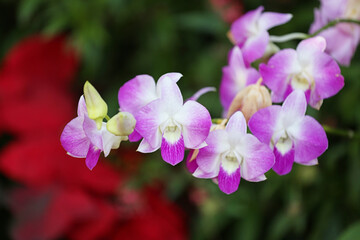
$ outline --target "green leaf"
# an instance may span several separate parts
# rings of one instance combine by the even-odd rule
[[[360,235],[360,221],[357,222],[353,224],[349,227],[342,233],[338,239],[339,240],[351,240],[358,239]]]

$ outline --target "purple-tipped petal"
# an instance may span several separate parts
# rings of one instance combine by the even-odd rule
[[[127,137],[129,137],[129,141],[132,142],[136,142],[142,139],[142,136],[135,130]]]
[[[120,89],[118,95],[119,104],[122,111],[131,112],[129,113],[135,114],[139,109],[147,104],[152,101],[158,98],[156,93],[155,82],[151,76],[147,75],[139,75],[125,83]]]
[[[275,162],[275,158],[273,152],[267,144],[262,143],[254,136],[250,134],[246,134],[238,144],[236,148],[237,152],[241,152],[243,156],[243,162],[241,166],[241,174],[243,178],[249,181],[253,181],[257,179],[272,168]]]
[[[163,110],[168,113],[172,115],[179,111],[179,110],[183,104],[183,98],[180,90],[178,86],[175,81],[168,77],[164,77],[161,82],[157,83],[158,92],[158,96],[161,98],[162,102]]]
[[[229,135],[232,135],[232,133],[236,133],[236,135],[241,135],[246,134],[247,130],[247,127],[245,118],[242,112],[241,111],[237,111],[231,116],[225,128]]]
[[[205,140],[209,134],[210,129],[211,125],[211,117],[208,111],[205,107],[198,103],[194,101],[188,100],[183,106],[177,114],[173,117],[175,121],[182,125],[183,129],[182,130],[185,146],[187,148],[194,148],[201,144]]]
[[[314,56],[313,76],[315,83],[315,88],[311,95],[309,104],[314,108],[318,102],[325,98],[328,98],[336,94],[343,88],[344,84],[344,78],[341,74],[341,71],[337,63],[328,55],[324,53],[319,54]]]
[[[307,105],[306,99],[303,91],[299,90],[295,90],[286,98],[283,104],[282,108],[282,112],[283,116],[282,117],[283,121],[282,121],[285,126],[290,126],[290,125],[304,117],[306,111]]]
[[[199,168],[198,168],[193,172],[193,176],[197,178],[202,178],[206,179],[215,178],[218,176],[219,171],[215,172],[211,172],[209,173],[205,172]]]
[[[203,172],[218,174],[219,170],[220,162],[220,154],[230,149],[230,146],[228,142],[228,135],[226,131],[220,130],[216,130],[211,132],[206,140],[207,146],[203,148],[199,149],[199,153],[196,160],[199,167]]]
[[[309,116],[305,116],[302,121],[298,122],[289,128],[288,131],[291,137],[295,139],[294,141],[295,157],[295,162],[302,164],[306,163],[315,159],[325,152],[328,147],[328,142],[326,134],[323,128],[316,120]]]
[[[267,46],[269,42],[269,35],[267,31],[263,31],[261,32],[260,32],[255,36],[249,38],[244,45],[242,49],[243,49],[243,53],[244,61],[248,64],[250,64],[263,56],[266,50]]]
[[[251,132],[262,142],[268,144],[270,144],[271,139],[276,128],[277,122],[279,118],[281,111],[281,107],[279,106],[274,105],[263,109],[261,109],[254,114],[250,119],[248,125],[250,129]]]
[[[236,191],[238,188],[240,181],[241,178],[240,173],[240,168],[237,169],[233,172],[229,174],[221,165],[218,177],[218,181],[219,187],[221,191],[227,194],[230,194]]]
[[[183,160],[184,156],[184,151],[185,149],[184,144],[184,140],[182,136],[174,143],[169,143],[164,137],[162,138],[161,149],[161,154],[164,161],[174,166]]]
[[[101,130],[98,130],[95,121],[85,116],[84,119],[83,124],[83,128],[86,135],[89,140],[93,145],[102,150],[103,149],[102,134]]]
[[[77,112],[78,116],[83,117],[85,115],[87,116],[88,115],[87,110],[85,99],[83,95],[80,98],[78,103],[78,107]]]
[[[77,117],[68,123],[65,127],[61,135],[60,139],[61,143],[64,148],[71,156],[78,157],[86,157],[89,147],[90,142],[89,141],[84,131],[82,126],[83,122],[83,117]]]
[[[283,155],[278,151],[276,147],[274,147],[275,163],[272,169],[279,175],[284,175],[288,174],[291,170],[293,165],[294,159],[294,148],[293,148],[289,151]]]
[[[216,88],[214,87],[207,87],[203,88],[197,91],[193,96],[188,99],[189,100],[197,101],[199,97],[200,98],[203,95],[209,92],[216,92]]]
[[[172,73],[167,73],[161,76],[158,81],[158,85],[160,83],[161,86],[161,82],[163,81],[163,79],[167,77],[171,79],[175,82],[179,81],[180,79],[183,75],[181,73],[175,72],[170,72]]]
[[[164,105],[162,100],[158,99],[150,103],[139,110],[135,117],[137,121],[135,128],[138,133],[145,138],[148,143],[154,148],[160,144],[161,140],[161,133],[158,127],[169,118],[168,114],[164,110]]]
[[[263,175],[265,174],[261,175],[258,177],[248,180],[246,181],[254,182],[258,182],[263,181],[267,179],[265,175]]]
[[[261,6],[256,9],[248,12],[232,23],[231,28],[231,32],[235,40],[236,44],[238,44],[241,48],[247,39],[250,31],[250,30],[256,27],[256,23],[260,16],[264,8],[265,7]]]
[[[272,12],[265,12],[260,16],[259,21],[259,25],[262,29],[266,29],[267,30],[276,26],[284,24],[291,20],[292,16],[292,14],[287,14]]]
[[[187,157],[186,162],[186,166],[189,172],[193,174],[195,172],[198,167],[198,165],[196,161],[196,157],[193,159],[194,152],[199,150],[194,149],[196,150],[193,149],[192,151],[191,149]],[[197,155],[196,152],[195,154]]]
[[[158,143],[159,144],[154,147],[152,147],[144,138],[140,143],[138,147],[137,151],[144,153],[150,153],[155,151],[159,149],[161,145],[161,144],[160,140]]]
[[[285,49],[275,54],[268,62],[267,65],[261,64],[259,68],[260,69],[260,73],[263,78],[264,84],[269,87],[277,97],[271,99],[275,102],[282,102],[286,97],[287,90],[289,85],[289,75],[300,72],[301,71],[301,67],[298,62],[297,58],[297,54],[295,50],[291,49]]]
[[[307,39],[306,39],[300,42],[296,49],[298,53],[299,60],[303,62],[309,62],[313,59],[315,55],[321,52],[324,52],[326,48],[326,41],[323,37],[319,36],[311,38]]]
[[[95,146],[91,144],[90,144],[86,158],[85,162],[87,167],[91,170],[95,167],[98,161],[101,151],[101,149],[100,149]]]

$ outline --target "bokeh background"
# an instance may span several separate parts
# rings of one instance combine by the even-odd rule
[[[144,155],[136,152],[137,143],[123,143],[118,151],[114,151],[91,171],[85,167],[84,160],[69,157],[61,147],[59,137],[65,124],[76,116],[77,101],[82,93],[82,86],[87,79],[95,86],[108,103],[110,116],[118,112],[117,91],[122,84],[139,74],[150,74],[156,79],[164,73],[175,71],[184,75],[179,84],[185,99],[201,88],[207,86],[219,87],[222,67],[227,64],[227,55],[232,45],[226,37],[231,22],[248,10],[263,5],[267,11],[289,12],[294,15],[291,22],[270,31],[274,36],[294,32],[307,32],[313,19],[313,9],[321,4],[315,0],[202,0],[192,1],[156,0],[22,0],[0,0],[0,239],[23,239],[27,240],[56,239],[235,239],[247,240],[258,239],[360,239],[360,141],[358,137],[360,126],[360,56],[356,53],[350,67],[342,68],[346,84],[339,94],[325,101],[321,111],[307,110],[320,122],[338,129],[354,131],[355,137],[328,133],[329,149],[320,157],[318,166],[308,167],[295,165],[291,173],[285,176],[277,176],[272,170],[267,174],[268,180],[258,183],[242,181],[237,192],[229,196],[221,192],[212,181],[192,178],[183,162],[174,168],[162,161],[159,153]],[[220,117],[222,110],[217,93],[209,93],[198,100],[209,109],[212,117]],[[283,48],[296,46],[297,40],[279,45]]]

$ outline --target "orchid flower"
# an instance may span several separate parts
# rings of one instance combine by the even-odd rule
[[[286,49],[282,50],[276,54],[268,61],[267,65],[263,64],[260,65],[260,73],[266,86],[272,90],[272,98],[273,102],[281,102],[294,90],[298,89],[304,92],[308,103],[314,108],[319,109],[322,104],[322,100],[332,96],[341,90],[344,85],[344,79],[340,71],[338,64],[328,54],[324,53],[326,46],[326,40],[322,37],[315,37],[301,41],[296,49]]]
[[[348,66],[350,64],[352,56],[353,56],[360,41],[360,26],[353,23],[340,23],[323,31],[319,35],[324,37],[327,42],[326,52],[330,54],[333,57],[342,65]],[[360,2],[357,0],[321,0],[321,5],[320,9],[315,9],[315,19],[310,29],[310,33],[313,33],[333,20],[342,18],[345,19],[349,19],[360,20]]]
[[[98,129],[98,122],[89,118],[87,108],[84,97],[81,95],[78,106],[78,111],[77,109],[78,116],[72,120],[65,126],[60,139],[62,145],[69,155],[79,158],[86,158],[85,162],[87,167],[91,170],[96,166],[101,152],[104,152],[105,157],[109,155],[110,150],[119,148],[120,142],[123,140],[127,140],[127,136],[116,136],[108,131],[106,127],[106,123],[101,122],[100,129]]]
[[[261,181],[266,179],[264,173],[271,169],[274,163],[274,156],[270,148],[266,144],[262,143],[254,136],[247,133],[247,128],[245,119],[242,113],[238,110],[230,119],[225,129],[221,129],[210,132],[209,136],[206,140],[207,146],[200,149],[196,159],[198,166],[193,175],[199,178],[217,178],[220,190],[227,194],[235,192],[238,188],[241,177],[249,181]]]
[[[228,66],[223,67],[223,74],[220,87],[220,100],[226,112],[230,108],[231,103],[238,92],[243,89],[248,85],[256,83],[260,76],[257,70],[253,68],[247,67],[243,58],[242,52],[238,46],[235,46],[230,53],[229,62]]]
[[[319,123],[313,118],[305,115],[307,105],[304,93],[300,90],[296,90],[290,94],[284,102],[282,106],[274,105],[260,110],[253,115],[249,122],[249,127],[252,133],[261,141],[267,144],[272,148],[276,158],[273,169],[277,174],[282,175],[289,173],[294,162],[304,165],[314,165],[318,163],[317,158],[328,148],[328,142],[325,131]]]
[[[243,53],[244,59],[250,63],[262,57],[265,52],[269,42],[269,35],[268,30],[276,26],[283,24],[287,22],[292,18],[292,14],[286,14],[271,12],[266,12],[262,13],[264,8],[261,6],[256,9],[248,12],[242,16],[233,23],[231,27],[231,34],[233,39],[238,46],[242,49]]]
[[[135,130],[144,138],[138,147],[138,151],[145,153],[153,152],[160,148],[163,160],[173,165],[175,165],[184,159],[184,148],[193,149],[204,146],[204,141],[208,135],[211,125],[211,118],[208,110],[196,101],[189,100],[183,103],[183,98],[179,88],[174,80],[166,76],[157,82],[157,87],[158,91],[157,93],[160,98],[152,101],[138,110],[135,116],[137,122]],[[140,91],[142,90],[132,89],[135,91]],[[134,95],[141,94],[133,92]]]
[[[154,79],[150,76],[145,74],[139,75],[125,83],[119,90],[118,99],[121,111],[125,111],[130,113],[135,116],[140,109],[151,102],[159,98],[161,90],[160,87],[162,86],[161,83],[166,76],[176,82],[182,77],[182,73],[177,73],[168,73],[161,76],[158,81],[156,85]],[[133,142],[139,141],[142,137],[136,130],[131,134],[129,136],[129,140]]]

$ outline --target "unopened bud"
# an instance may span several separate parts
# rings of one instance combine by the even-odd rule
[[[108,121],[106,125],[108,131],[117,136],[127,136],[131,134],[134,130],[136,122],[136,121],[132,114],[127,112],[119,112]]]
[[[252,115],[260,109],[267,107],[272,105],[271,97],[269,92],[266,87],[261,85],[261,79],[255,84],[249,85],[238,93],[233,100],[229,108],[227,116],[229,118],[234,113],[239,110],[243,113],[246,120],[248,122]]]
[[[84,86],[84,95],[87,109],[89,118],[95,120],[98,129],[101,129],[102,123],[103,117],[104,119],[107,115],[108,108],[106,103],[102,98],[95,88],[87,81],[86,82]]]

